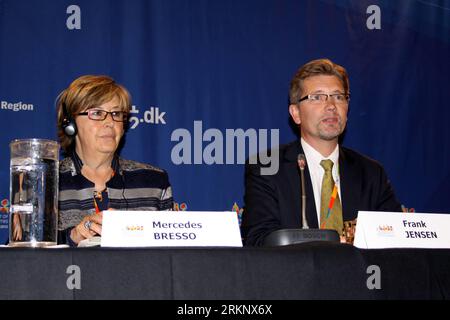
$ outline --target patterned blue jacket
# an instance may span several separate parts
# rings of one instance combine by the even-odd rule
[[[163,170],[150,165],[123,159],[117,156],[113,160],[111,166],[114,172],[113,176],[106,184],[106,189],[104,193],[107,197],[100,209],[104,210],[111,208],[118,210],[171,210],[173,206],[172,192],[167,173]],[[81,174],[82,161],[74,151],[71,156],[66,158],[60,162],[59,173],[59,208],[58,229],[60,233],[59,242],[73,244],[68,237],[72,228],[79,224],[85,216],[95,214],[94,197],[95,185]]]

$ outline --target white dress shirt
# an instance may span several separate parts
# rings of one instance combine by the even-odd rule
[[[306,160],[310,175],[313,190],[316,209],[317,216],[318,220],[317,221],[320,226],[320,215],[321,195],[322,181],[324,174],[325,170],[320,164],[321,160],[329,159],[333,161],[333,165],[332,174],[334,180],[337,186],[339,196],[342,206],[342,200],[340,187],[339,170],[339,145],[337,145],[333,152],[327,157],[324,157],[304,140],[305,139],[301,138],[301,143],[303,150],[305,154]],[[307,201],[311,201],[311,197],[306,193]]]

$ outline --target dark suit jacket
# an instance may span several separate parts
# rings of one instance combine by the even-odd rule
[[[290,228],[301,228],[301,202],[300,175],[297,160],[298,153],[304,153],[299,140],[280,147],[279,152],[279,171],[274,175],[261,175],[260,170],[262,166],[258,164],[247,164],[245,174],[245,204],[242,225],[242,235],[246,245],[261,245],[265,237],[271,232],[279,229]],[[339,147],[339,167],[342,205],[343,211],[343,220],[347,221],[355,219],[359,210],[370,211],[401,211],[401,205],[396,197],[385,172],[380,163],[347,148]],[[318,222],[311,180],[308,167],[306,165],[305,174],[306,202],[306,216],[310,228],[318,228]]]

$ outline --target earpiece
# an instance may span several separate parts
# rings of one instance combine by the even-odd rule
[[[64,131],[67,136],[72,137],[76,135],[77,133],[77,129],[76,124],[74,120],[70,114],[68,113],[65,102],[63,102],[62,105],[64,118],[63,120],[62,127]]]

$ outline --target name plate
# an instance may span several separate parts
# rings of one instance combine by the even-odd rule
[[[242,247],[242,242],[236,212],[214,212],[184,211],[180,212],[176,211],[103,211],[103,219],[101,243],[102,247],[206,247],[210,246],[219,247]]]
[[[365,249],[394,248],[450,248],[450,214],[412,213],[386,212],[380,212],[360,211],[358,215],[354,242],[354,246]]]

